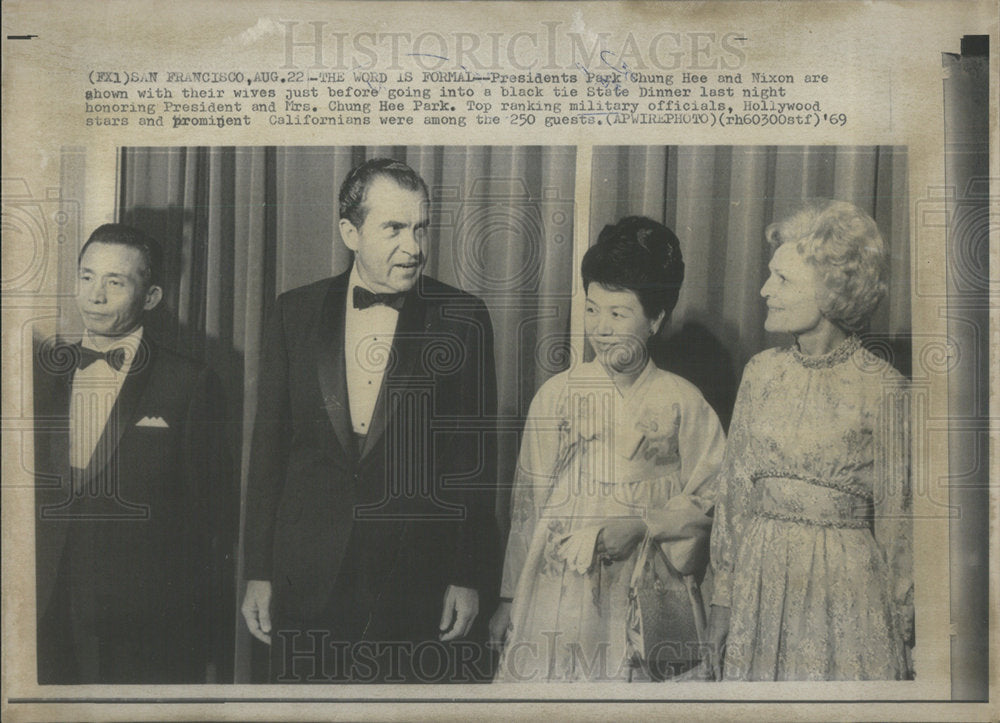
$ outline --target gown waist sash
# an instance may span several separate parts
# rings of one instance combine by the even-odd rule
[[[844,483],[783,473],[758,473],[751,477],[753,484],[753,508],[758,516],[771,519],[816,526],[851,529],[871,529],[874,509],[871,496],[851,488]]]

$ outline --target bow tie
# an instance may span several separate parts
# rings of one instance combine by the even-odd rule
[[[398,310],[402,307],[405,293],[375,293],[358,285],[353,288],[353,307],[359,309],[365,309],[378,304],[382,304]]]
[[[116,371],[121,371],[128,354],[127,350],[122,347],[115,347],[105,352],[101,352],[90,348],[81,346],[79,349],[79,359],[77,365],[77,369],[83,370],[93,363],[101,359],[105,360],[110,367]]]

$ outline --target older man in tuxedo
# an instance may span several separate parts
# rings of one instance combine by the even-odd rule
[[[428,190],[422,178],[406,164],[385,158],[370,160],[350,171],[340,190],[340,235],[354,257],[345,273],[280,295],[271,315],[263,346],[250,464],[245,536],[247,586],[242,610],[252,634],[271,645],[271,682],[450,682],[478,680],[487,675],[488,657],[474,623],[497,579],[497,538],[493,512],[495,489],[495,378],[491,319],[478,298],[423,275],[429,223]]]
[[[232,485],[223,437],[218,381],[208,369],[155,343],[142,321],[161,301],[161,250],[155,241],[137,229],[109,223],[94,231],[79,254],[76,300],[86,331],[79,343],[41,344],[35,357],[36,483],[36,565],[38,682],[44,683],[195,683],[227,677],[232,650],[226,643],[233,579],[223,573],[233,556]]]

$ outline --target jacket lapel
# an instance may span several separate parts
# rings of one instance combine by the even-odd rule
[[[56,364],[57,360],[78,359],[78,345],[57,341],[53,347],[44,347],[38,351],[34,372],[34,415],[36,435],[35,544],[37,607],[40,614],[46,610],[54,588],[67,534],[65,509],[72,503],[72,488],[69,458],[69,410],[73,369]]]
[[[59,380],[51,386],[52,396],[49,407],[45,410],[47,417],[62,427],[61,433],[52,435],[49,450],[49,469],[57,472],[60,478],[62,491],[66,493],[63,498],[67,497],[71,490],[70,475],[70,407],[72,392],[73,370],[57,379]],[[78,358],[80,345],[78,341],[75,345],[76,349],[72,354],[73,359]]]
[[[354,456],[356,447],[353,437],[348,399],[344,347],[346,296],[349,271],[333,279],[323,303],[316,330],[317,366],[318,377],[323,405],[338,440],[345,453]]]
[[[151,376],[151,371],[156,360],[157,347],[145,334],[138,347],[136,356],[123,383],[102,434],[88,463],[84,481],[88,481],[103,470],[113,459],[123,432],[135,424],[140,401]]]
[[[418,288],[414,288],[406,296],[403,306],[400,310],[389,359],[396,361],[391,367],[387,367],[373,412],[371,423],[361,453],[362,459],[368,455],[385,434],[389,417],[392,411],[389,407],[390,401],[387,389],[404,383],[412,377],[424,342],[422,335],[426,309],[426,300]]]

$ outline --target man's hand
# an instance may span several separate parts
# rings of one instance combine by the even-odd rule
[[[721,681],[723,674],[723,663],[725,651],[725,646],[728,635],[730,622],[730,607],[711,605],[707,636],[708,640],[708,649],[703,662],[710,670],[716,681]]]
[[[511,619],[512,603],[505,601],[501,601],[496,610],[489,623],[489,646],[496,650],[501,650],[506,641],[506,638]]]
[[[269,614],[272,589],[270,580],[248,580],[245,595],[241,610],[252,635],[270,646],[271,623]]]
[[[622,560],[628,557],[645,535],[646,531],[646,526],[643,520],[636,518],[627,518],[610,521],[604,525],[597,538],[595,546],[595,552],[599,558],[607,560]]]
[[[448,641],[465,636],[468,632],[479,611],[479,599],[478,592],[474,589],[449,585],[444,596],[443,610],[439,626],[441,631],[440,640]]]

